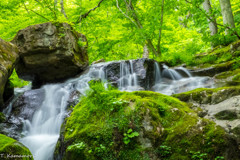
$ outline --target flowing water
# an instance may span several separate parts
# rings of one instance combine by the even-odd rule
[[[71,79],[64,83],[44,85],[42,88],[45,93],[44,99],[40,105],[42,106],[34,113],[32,120],[24,120],[23,134],[25,135],[20,141],[29,148],[33,155],[35,160],[50,160],[53,158],[53,154],[55,147],[57,141],[59,137],[60,128],[63,121],[66,116],[66,109],[70,95],[75,91],[77,91],[84,95],[86,90],[89,89],[88,82],[93,79],[100,79],[104,82],[107,82],[107,78],[106,74],[105,66],[112,62],[103,63],[92,65],[87,71],[77,78]],[[180,67],[175,69],[171,69],[166,66],[160,67],[158,63],[154,63],[154,77],[155,83],[151,90],[165,94],[170,95],[174,93],[177,93],[190,90],[201,87],[213,87],[213,83],[210,78],[206,77],[192,77],[190,73],[184,68]],[[133,62],[131,59],[128,64],[127,62],[121,60],[120,65],[120,77],[118,81],[118,88],[123,91],[132,91],[139,90],[141,87],[139,83],[139,75],[135,72]]]

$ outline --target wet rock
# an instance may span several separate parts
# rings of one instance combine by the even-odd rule
[[[80,99],[81,93],[80,92],[76,90],[77,91],[74,91],[70,94],[68,102],[68,104],[67,106],[71,107],[69,106],[75,106],[79,101],[79,97]]]
[[[138,76],[138,80],[139,86],[143,87],[146,91],[147,90],[151,89],[154,84],[154,63],[157,62],[151,59],[142,58],[142,59],[133,60],[121,61],[114,62],[110,63],[104,67],[104,68],[106,75],[107,80],[109,81],[116,86],[117,86],[121,85],[119,83],[121,68],[121,64],[124,64],[128,66],[130,74],[132,71]],[[131,69],[130,71],[131,66],[130,66],[132,62],[132,70],[131,72]]]
[[[190,70],[191,74],[193,74],[195,76],[211,76],[211,77],[219,73],[230,70],[232,66],[235,63],[232,61],[230,61],[225,63],[213,65],[211,67],[205,68],[201,68],[195,67],[194,69]]]
[[[9,85],[8,80],[9,76],[10,77],[15,66],[18,61],[19,57],[18,54],[18,50],[16,46],[11,43],[7,42],[3,41],[5,40],[0,39],[0,111],[2,111],[4,102],[6,102],[13,94],[13,88]]]
[[[17,98],[7,109],[10,109],[10,111],[7,111],[10,113],[5,122],[0,124],[1,132],[10,137],[17,139],[21,137],[21,133],[24,121],[27,120],[31,121],[33,116],[35,112],[36,111],[40,108],[42,103],[44,99],[45,93],[43,89],[35,89],[37,90],[33,90],[27,91]]]
[[[31,26],[19,31],[16,36],[12,42],[17,45],[19,49],[20,57],[20,61],[15,69],[20,77],[26,80],[34,80],[33,84],[42,84],[48,82],[54,82],[72,77],[83,71],[88,65],[87,45],[87,41],[85,36],[72,30],[74,29],[67,23],[53,23],[49,22],[47,23],[39,24]]]

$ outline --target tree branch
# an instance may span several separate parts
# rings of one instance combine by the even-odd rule
[[[49,21],[51,21],[49,19],[43,16],[36,12],[32,10],[29,11],[31,11],[38,15],[39,16]]]
[[[100,7],[101,3],[105,0],[100,0],[98,3],[98,5],[91,9],[87,12],[81,15],[80,16],[76,22],[77,23],[79,23],[88,16],[91,12],[95,10],[99,7]]]
[[[119,6],[119,4],[118,0],[116,0],[116,3],[117,7],[122,14],[127,18],[138,28],[138,26],[128,15],[123,12]]]
[[[26,3],[22,0],[22,4],[23,3],[25,9],[28,13],[29,15],[29,11],[25,4]]]
[[[52,10],[52,9],[49,5],[46,0],[43,0],[45,3],[48,9],[54,14],[55,18],[55,20],[57,20],[57,16],[55,10]]]
[[[117,7],[120,11],[122,13],[130,20],[131,20],[131,22],[135,24],[135,26],[139,29],[143,29],[143,27],[137,16],[137,13],[136,15],[133,5],[132,7],[132,3],[131,0],[129,0],[129,2],[128,4],[126,0],[124,0],[124,1],[128,9],[128,10],[132,11],[133,18],[135,21],[135,22],[121,10],[120,6],[119,8],[118,0],[116,0]],[[147,45],[152,51],[156,56],[158,56],[157,52],[150,39],[146,39],[147,43]],[[146,37],[143,33],[141,34],[145,37]]]

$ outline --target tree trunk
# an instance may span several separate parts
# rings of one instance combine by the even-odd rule
[[[63,0],[60,1],[61,7],[61,11],[66,19],[68,19],[68,18],[64,9],[64,5]]]
[[[210,0],[205,0],[203,3],[203,7],[207,14],[210,16],[211,20],[209,19],[208,18],[210,33],[211,31],[211,35],[213,35],[217,34],[218,30],[218,29],[215,17],[213,16],[212,15],[212,9],[211,5]]]
[[[220,2],[222,15],[223,17],[223,22],[224,24],[229,26],[231,28],[235,28],[235,25],[233,16],[231,6],[230,0],[219,0]],[[228,30],[226,30],[226,34],[228,34]]]
[[[157,49],[158,56],[161,56],[161,50],[160,46],[161,48],[161,43],[162,31],[163,21],[164,7],[164,0],[162,0],[161,15],[160,25],[159,32],[159,36],[158,40]]]
[[[149,58],[149,50],[147,44],[145,44],[143,50],[143,54],[142,58]]]
[[[134,19],[137,25],[141,30],[143,27],[140,21],[137,16],[137,14],[136,14],[133,6],[131,0],[129,0],[129,5],[126,0],[125,1],[125,3],[128,7],[130,11],[131,9],[133,18]],[[147,40],[147,44],[148,48],[150,48],[152,50],[153,54],[155,54],[156,57],[158,57],[158,54],[154,46],[153,45],[151,40],[149,39],[145,39]]]

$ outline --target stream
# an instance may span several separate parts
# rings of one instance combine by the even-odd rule
[[[35,160],[49,160],[53,159],[54,150],[58,139],[61,126],[67,114],[66,109],[69,104],[68,102],[73,93],[76,91],[84,96],[86,90],[89,89],[88,81],[95,79],[100,79],[104,82],[108,82],[110,77],[106,76],[110,73],[105,67],[115,62],[106,62],[92,65],[79,77],[70,79],[63,83],[52,84],[48,84],[41,87],[43,91],[43,99],[39,105],[39,107],[33,114],[31,119],[23,119],[23,126],[22,133],[23,137],[19,141],[29,148],[33,155]],[[156,61],[154,64],[154,83],[150,86],[150,90],[168,95],[183,92],[202,87],[209,88],[215,87],[212,79],[208,77],[194,77],[187,69],[180,67],[172,69],[165,65],[160,66]],[[120,66],[118,76],[115,85],[122,91],[129,91],[146,90],[139,82],[140,73],[135,71],[137,67],[133,59],[128,61],[118,61]],[[10,104],[4,112],[5,114],[9,115],[12,109]],[[23,90],[15,90],[19,92],[24,92],[30,88]],[[29,99],[29,105],[32,103]]]

